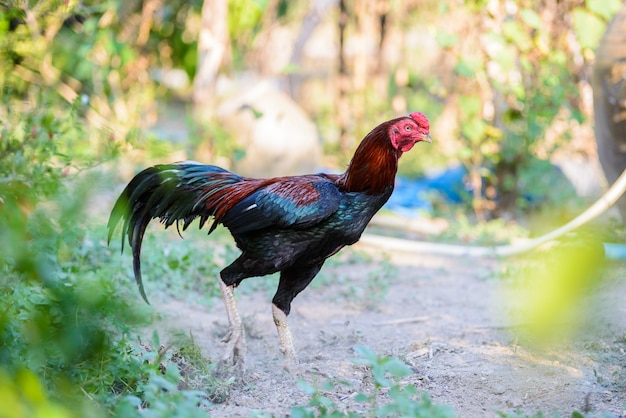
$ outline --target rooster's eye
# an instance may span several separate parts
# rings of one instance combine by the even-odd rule
[[[406,125],[405,128],[405,130],[410,131],[411,130],[411,126],[410,125]]]

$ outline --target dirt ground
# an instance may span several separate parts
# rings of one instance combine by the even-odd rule
[[[391,262],[335,262],[324,267],[318,286],[314,284],[295,299],[289,319],[301,365],[295,377],[283,371],[276,332],[271,316],[270,303],[272,292],[264,291],[245,292],[246,280],[237,293],[239,308],[247,330],[246,382],[232,384],[229,399],[210,410],[212,417],[247,417],[258,411],[280,417],[289,416],[292,405],[306,405],[310,399],[296,385],[298,378],[318,385],[331,378],[351,383],[326,394],[341,408],[363,411],[353,398],[356,393],[369,390],[368,370],[352,362],[355,344],[365,345],[381,355],[393,355],[405,361],[415,372],[403,380],[428,393],[435,403],[450,405],[458,417],[488,417],[517,410],[527,414],[570,416],[573,411],[586,411],[594,415],[626,416],[626,265],[612,263],[598,292],[587,296],[584,305],[590,306],[579,331],[573,339],[559,341],[542,348],[528,346],[521,342],[519,327],[509,315],[519,290],[505,276],[501,262],[485,259],[447,258],[424,254],[392,257]],[[162,307],[168,313],[162,327],[192,333],[195,341],[211,359],[219,360],[226,345],[220,341],[226,330],[227,322],[223,305],[218,301],[210,308],[174,301]],[[389,293],[379,292],[387,284]]]

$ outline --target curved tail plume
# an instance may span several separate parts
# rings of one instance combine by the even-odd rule
[[[196,217],[200,217],[200,229],[211,216],[215,218],[208,233],[213,231],[227,210],[244,197],[241,187],[232,187],[241,184],[246,179],[219,167],[186,162],[176,164],[158,165],[145,169],[134,177],[121,194],[114,206],[107,224],[109,243],[118,224],[123,218],[122,245],[122,252],[124,248],[125,234],[132,251],[135,279],[142,298],[149,304],[142,284],[140,254],[144,233],[151,220],[157,217],[167,227],[182,221],[184,231]],[[252,180],[244,190],[259,186]]]

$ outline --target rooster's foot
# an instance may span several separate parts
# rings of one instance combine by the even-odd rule
[[[232,330],[229,330],[228,332],[220,341],[224,343],[227,343],[231,341],[233,333]]]
[[[298,361],[293,343],[293,339],[287,321],[286,314],[274,304],[272,304],[272,309],[273,319],[276,326],[280,343],[280,351],[284,354],[283,367],[284,369],[291,373],[296,373],[298,368]]]
[[[282,366],[284,370],[293,375],[297,375],[300,370],[299,362],[297,358],[295,357],[285,356],[283,360]]]
[[[244,360],[246,349],[245,335],[243,325],[238,312],[234,295],[234,285],[227,286],[220,278],[219,282],[229,323],[229,332],[223,337],[222,341],[227,343],[227,348],[221,362],[223,368],[229,369],[236,368],[242,375],[244,368]]]
[[[227,365],[234,366],[240,363],[243,364],[245,359],[246,347],[245,337],[242,330],[239,332],[230,332],[226,335],[222,341],[227,342],[227,347],[224,355],[221,361]]]

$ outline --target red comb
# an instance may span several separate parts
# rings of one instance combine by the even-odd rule
[[[419,126],[423,128],[428,129],[430,128],[429,120],[428,119],[423,113],[419,112],[414,112],[409,115]]]

